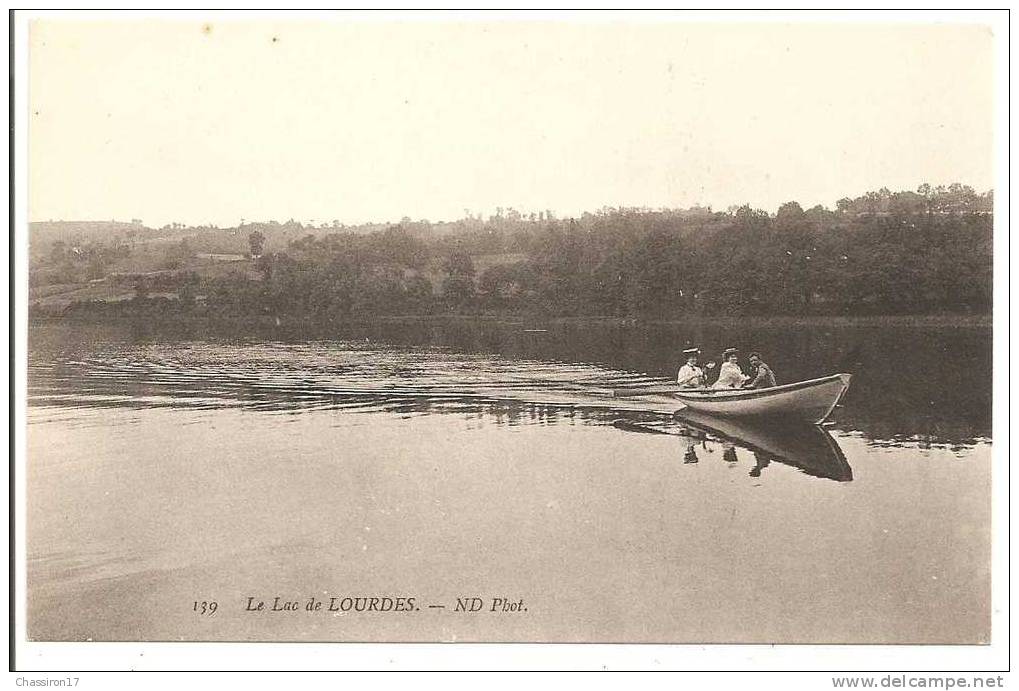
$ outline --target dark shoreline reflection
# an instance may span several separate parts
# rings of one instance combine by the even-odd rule
[[[567,371],[581,367],[598,367],[624,377],[674,378],[682,345],[694,342],[707,349],[733,344],[761,351],[783,383],[840,371],[851,372],[855,377],[836,419],[839,430],[860,432],[869,440],[908,444],[915,440],[935,445],[968,446],[991,438],[991,327],[976,326],[855,325],[836,322],[766,324],[714,323],[709,320],[630,326],[598,321],[539,324],[548,331],[537,333],[524,330],[532,323],[484,320],[424,321],[382,321],[372,324],[349,324],[318,334],[323,340],[301,339],[282,330],[246,336],[213,333],[165,334],[113,325],[36,324],[29,327],[29,363],[43,367],[76,356],[114,351],[132,356],[154,350],[173,352],[198,347],[223,350],[222,366],[259,377],[245,351],[280,351],[276,354],[260,352],[258,366],[278,364],[311,374],[339,371],[331,357],[334,351],[357,344],[365,349],[479,355],[526,367],[538,362],[548,367],[539,374],[555,377],[553,367]],[[297,348],[317,352],[318,357],[303,357],[289,361]],[[402,374],[415,375],[414,363],[403,363],[410,368]],[[362,372],[354,362],[351,376]],[[29,369],[30,387],[36,373]]]
[[[675,417],[626,409],[632,400],[590,396],[593,385],[578,389],[574,378],[559,382],[553,377],[560,368],[552,363],[544,374],[537,363],[507,363],[487,360],[457,362],[443,356],[417,359],[413,376],[405,354],[335,351],[324,356],[335,366],[319,367],[323,354],[317,351],[293,354],[288,364],[258,360],[276,349],[247,353],[254,363],[247,369],[229,363],[236,354],[205,346],[190,351],[163,353],[111,353],[31,364],[29,406],[84,409],[120,408],[137,410],[167,408],[213,411],[229,407],[288,416],[326,410],[347,414],[387,414],[408,417],[430,414],[464,416],[501,426],[567,424],[613,425],[626,431],[679,435],[691,440],[683,455],[685,464],[699,462],[697,446],[724,444],[723,459],[737,465],[736,446],[756,455],[755,478],[773,461],[793,466],[811,475],[844,481],[853,476],[836,442],[824,431],[812,425],[794,426],[778,423],[764,426],[686,414]],[[596,383],[621,374],[603,370],[578,368],[574,374]],[[385,371],[397,373],[387,380]]]
[[[605,325],[595,334],[590,324],[550,324],[549,333],[524,333],[513,323],[459,323],[449,324],[416,325],[364,327],[345,341],[228,340],[168,341],[110,326],[58,324],[33,325],[29,330],[28,379],[30,400],[38,404],[95,405],[99,397],[136,398],[138,407],[188,404],[213,408],[226,405],[298,411],[308,406],[358,407],[357,398],[370,410],[381,395],[383,407],[396,398],[431,399],[446,407],[509,399],[564,409],[601,388],[636,386],[670,377],[675,345],[692,338],[701,342],[732,341],[760,343],[782,380],[805,378],[822,371],[848,370],[854,373],[853,384],[835,417],[837,431],[858,433],[874,445],[964,448],[990,441],[989,332],[978,328],[788,327],[782,337],[760,326],[744,330],[705,324],[692,333],[679,324],[630,328]],[[494,341],[478,340],[479,333],[501,336]],[[932,377],[931,362],[939,363]]]

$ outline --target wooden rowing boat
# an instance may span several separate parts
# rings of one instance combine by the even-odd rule
[[[828,418],[848,389],[851,378],[850,374],[841,373],[825,377],[761,389],[682,389],[674,391],[673,396],[691,410],[721,417],[781,417],[788,420],[798,420],[819,424]]]

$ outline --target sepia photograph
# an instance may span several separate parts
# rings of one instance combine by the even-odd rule
[[[1002,643],[992,634],[995,533],[1009,473],[992,425],[994,394],[994,314],[1008,299],[995,291],[996,192],[1007,134],[994,127],[1000,80],[1001,14],[933,21],[923,13],[767,16],[634,13],[143,13],[119,12],[38,15],[25,19],[25,98],[12,112],[26,140],[25,223],[11,227],[25,259],[24,324],[23,456],[14,475],[22,496],[23,633],[27,643],[352,643],[460,643],[975,646]]]

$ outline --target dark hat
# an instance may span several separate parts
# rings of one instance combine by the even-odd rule
[[[731,355],[738,354],[739,350],[735,348],[728,348],[723,352],[723,357],[728,357]]]
[[[690,348],[683,350],[683,354],[688,357],[698,355],[700,352],[699,348],[693,347],[695,348]]]
[[[759,359],[761,359],[760,353],[753,351],[755,352],[751,352],[748,356],[748,358],[752,358],[756,357]]]

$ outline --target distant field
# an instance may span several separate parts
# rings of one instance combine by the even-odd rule
[[[503,253],[499,254],[493,254],[475,255],[471,257],[475,268],[476,274],[480,276],[484,271],[494,266],[518,263],[527,259],[529,255],[522,253]]]
[[[117,301],[131,298],[135,292],[132,286],[116,276],[128,274],[158,274],[167,272],[167,251],[176,241],[163,238],[153,238],[143,242],[134,242],[129,257],[120,258],[108,267],[106,281],[91,283],[64,283],[33,287],[30,291],[29,301],[48,307],[63,307],[74,301],[91,300]],[[174,271],[194,271],[203,279],[213,279],[237,273],[245,274],[251,279],[260,279],[254,261],[241,254],[200,252]],[[477,277],[493,266],[511,264],[526,260],[527,255],[520,253],[474,255],[472,259]],[[420,272],[431,283],[434,294],[441,295],[445,275],[441,262],[437,260]]]
[[[219,254],[197,253],[197,259],[202,260],[208,260],[218,262],[236,262],[243,261],[248,258],[242,254]]]
[[[128,299],[135,295],[133,280],[128,276],[133,274],[154,276],[165,275],[169,272],[162,268],[164,260],[146,262],[144,253],[138,253],[124,261],[118,261],[106,278],[98,281],[31,286],[29,292],[29,302],[45,307],[65,307],[75,301],[100,300],[110,302]],[[237,273],[243,274],[252,279],[260,277],[253,261],[239,255],[224,255],[216,258],[196,258],[181,267],[178,271],[194,271],[203,279],[213,279]],[[165,294],[153,291],[148,294],[152,296]],[[164,293],[170,297],[176,293]]]
[[[102,283],[82,284],[76,284],[60,286],[46,286],[39,291],[29,290],[29,302],[45,307],[65,307],[76,301],[99,300],[110,302],[129,299],[136,293],[131,287],[114,285],[107,282]],[[60,292],[52,292],[48,290],[56,287],[65,288]]]

